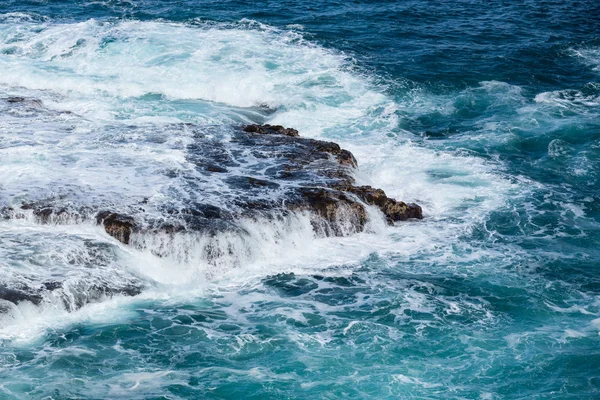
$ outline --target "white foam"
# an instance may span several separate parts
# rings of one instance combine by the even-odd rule
[[[29,345],[34,341],[44,337],[47,333],[56,330],[64,329],[76,323],[88,323],[92,325],[118,321],[124,321],[131,317],[131,312],[123,305],[131,302],[129,298],[116,297],[97,303],[90,304],[74,312],[68,312],[58,303],[51,304],[45,303],[39,307],[27,302],[22,302],[9,313],[0,315],[0,340],[9,340],[16,344]]]
[[[90,20],[73,24],[18,24],[20,40],[15,40],[15,26],[6,24],[0,32],[0,41],[10,44],[17,57],[2,57],[2,65],[6,71],[0,79],[0,83],[34,89],[50,90],[71,97],[137,97],[150,93],[162,94],[172,99],[200,99],[244,107],[265,104],[274,108],[293,105],[309,108],[319,103],[328,103],[330,110],[339,113],[346,112],[350,118],[361,113],[359,106],[372,105],[372,97],[381,98],[376,92],[365,92],[366,99],[356,96],[356,90],[364,90],[364,82],[358,77],[343,71],[344,61],[343,56],[303,42],[300,36],[291,32],[275,32],[271,29],[255,29],[255,24],[241,24],[234,30],[216,25],[197,26],[156,22],[129,21],[112,23]],[[339,107],[340,103],[348,103],[351,107]]]
[[[431,383],[424,381],[419,378],[414,377],[410,377],[402,374],[396,374],[391,377],[396,381],[396,382],[404,384],[408,384],[421,386],[425,388],[433,388],[443,386],[441,383]]]
[[[600,71],[600,49],[592,47],[586,47],[588,48],[570,49],[570,54],[580,60],[584,63],[592,67],[594,71]]]
[[[564,109],[575,109],[579,108],[580,113],[585,111],[580,109],[583,107],[597,107],[600,103],[600,96],[597,92],[599,88],[597,84],[588,84],[588,86],[592,86],[596,93],[584,93],[579,90],[564,90],[540,93],[535,96],[534,101],[539,104],[545,104]]]

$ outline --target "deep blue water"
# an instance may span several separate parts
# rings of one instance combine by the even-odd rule
[[[188,139],[165,128],[176,122],[192,122],[204,127],[268,121],[298,128],[301,135],[333,140],[354,152],[360,165],[359,180],[423,206],[425,219],[342,238],[314,238],[301,225],[250,227],[256,251],[240,262],[227,259],[210,267],[180,242],[169,260],[124,247],[93,226],[39,226],[30,221],[0,221],[0,283],[4,286],[61,277],[75,294],[89,278],[100,282],[143,281],[148,287],[139,296],[104,298],[71,312],[48,300],[39,306],[22,303],[0,318],[0,398],[137,398],[293,398],[600,399],[600,5],[593,1],[261,1],[28,1],[4,0],[0,6],[0,96],[38,97],[52,110],[69,110],[74,116],[3,108],[0,112],[0,199],[11,204],[49,194],[74,193],[82,198],[138,196],[177,196],[179,185],[158,177],[166,169],[185,168],[180,144]]]

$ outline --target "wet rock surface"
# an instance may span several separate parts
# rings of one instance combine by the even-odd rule
[[[106,232],[120,241],[125,244],[129,244],[130,238],[132,233],[136,227],[135,221],[132,217],[108,211],[102,211],[96,215],[96,222],[103,225]]]
[[[133,235],[157,233],[199,232],[211,235],[239,229],[236,222],[239,218],[269,218],[295,211],[308,212],[312,217],[313,226],[318,235],[339,236],[363,231],[369,217],[365,207],[374,206],[380,210],[388,224],[423,217],[421,207],[415,204],[408,204],[388,197],[383,190],[366,186],[355,186],[354,171],[357,167],[357,161],[349,151],[343,149],[336,143],[300,137],[296,130],[272,125],[250,125],[228,131],[225,141],[222,132],[201,131],[193,126],[184,127],[192,130],[195,139],[186,146],[186,158],[191,168],[183,171],[164,171],[167,175],[179,183],[177,190],[170,193],[171,199],[158,204],[150,204],[147,198],[132,204],[104,204],[98,207],[80,206],[65,200],[64,196],[24,203],[19,208],[5,207],[0,210],[1,218],[25,218],[24,212],[30,212],[37,222],[44,224],[78,222],[90,220],[102,226],[108,234],[125,244],[131,244]]]
[[[335,188],[341,191],[354,194],[360,199],[367,204],[377,206],[386,217],[387,222],[390,224],[397,221],[404,221],[410,219],[423,219],[422,209],[419,205],[412,203],[408,204],[388,197],[382,189],[376,189],[369,186],[340,185]]]
[[[109,142],[138,146],[150,142],[162,151],[170,137],[185,136],[186,142],[173,142],[172,148],[184,156],[182,163],[156,170],[163,185],[155,195],[141,195],[118,186],[114,192],[104,193],[95,186],[69,181],[50,187],[40,186],[32,197],[9,192],[0,185],[0,221],[23,220],[24,227],[31,222],[40,225],[44,234],[73,235],[82,247],[73,247],[73,254],[52,255],[38,260],[50,269],[58,262],[62,274],[39,278],[19,272],[14,277],[0,280],[0,313],[23,302],[35,304],[63,304],[66,309],[75,310],[89,303],[117,295],[135,296],[151,283],[119,265],[115,255],[120,243],[163,257],[175,257],[176,262],[200,261],[218,268],[235,266],[255,253],[245,222],[271,223],[276,227],[285,226],[287,220],[300,213],[307,215],[315,234],[322,236],[341,236],[364,231],[375,207],[380,211],[388,224],[422,217],[421,207],[389,198],[382,189],[355,185],[354,172],[358,165],[355,157],[336,143],[300,137],[295,129],[269,125],[251,125],[240,127],[210,127],[191,124],[172,124],[155,131],[146,126],[126,126],[107,133]],[[56,112],[47,109],[36,99],[16,97],[0,99],[0,108],[4,107],[17,118],[42,118]],[[75,226],[83,223],[98,226],[117,241],[104,242],[77,235]],[[27,242],[32,255],[38,250],[34,234]],[[33,131],[23,135],[34,144],[33,138],[37,133]],[[61,225],[60,232],[52,233],[52,224]],[[103,187],[112,190],[112,182],[103,182]],[[18,264],[23,260],[14,259],[11,263]],[[46,143],[40,135],[42,146]]]
[[[252,124],[244,127],[243,130],[248,133],[269,134],[279,134],[288,136],[293,137],[298,137],[299,135],[298,131],[292,128],[285,128],[279,125],[272,125],[266,124],[264,125]]]
[[[73,287],[63,287],[62,282],[45,282],[36,286],[21,284],[15,288],[0,284],[0,313],[9,311],[12,304],[17,305],[23,302],[28,302],[37,306],[41,305],[45,302],[52,302],[56,305],[60,304],[69,311],[74,311],[90,303],[96,302],[104,298],[112,297],[117,295],[126,296],[135,296],[141,293],[143,286],[130,284],[116,284],[113,282],[98,282],[91,284],[80,284]]]
[[[355,186],[353,173],[358,163],[352,154],[335,143],[300,137],[296,130],[280,126],[262,125],[249,125],[233,132],[228,141],[215,140],[202,134],[197,135],[194,143],[188,146],[188,160],[200,174],[209,175],[219,174],[221,185],[215,193],[211,193],[197,176],[181,175],[188,186],[187,197],[178,207],[163,206],[162,214],[173,218],[158,219],[140,224],[132,217],[105,212],[97,217],[110,235],[127,244],[133,232],[161,232],[171,233],[185,231],[207,232],[211,234],[236,229],[235,221],[240,218],[269,218],[276,214],[294,211],[305,211],[313,215],[313,226],[318,235],[337,236],[362,231],[368,219],[366,206],[375,206],[381,211],[389,224],[399,221],[422,218],[422,208],[415,204],[407,204],[388,197],[383,190],[365,186]],[[202,202],[212,195],[219,200],[218,205]]]

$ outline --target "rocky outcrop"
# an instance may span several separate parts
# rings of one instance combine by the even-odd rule
[[[309,169],[311,164],[319,160],[323,160],[323,155],[331,155],[333,159],[323,163],[318,175],[323,179],[320,185],[308,184],[299,188],[290,196],[296,200],[288,203],[287,208],[294,210],[305,210],[313,213],[328,223],[325,235],[340,235],[345,232],[337,226],[351,224],[356,232],[362,231],[368,218],[365,206],[369,205],[376,206],[384,215],[388,224],[409,219],[419,219],[423,217],[421,207],[416,204],[408,204],[388,197],[382,189],[378,189],[367,186],[354,186],[353,169],[357,167],[357,162],[354,156],[349,151],[342,149],[337,143],[301,138],[295,134],[287,136],[292,136],[295,143],[307,147],[310,151],[298,151],[302,158],[295,156],[288,157],[293,163],[288,165],[287,170],[291,173]],[[269,126],[250,125],[244,128],[244,132],[276,135],[287,134],[283,132],[287,129],[280,126],[273,127]],[[316,220],[315,226],[321,226]]]
[[[103,227],[108,234],[125,244],[134,244],[131,239],[137,234],[196,232],[211,236],[223,231],[232,232],[241,229],[236,222],[239,218],[269,218],[294,211],[308,212],[312,217],[313,226],[319,235],[340,236],[363,231],[369,217],[366,207],[375,206],[384,216],[388,224],[423,217],[421,206],[391,199],[382,189],[355,185],[354,173],[357,163],[355,157],[336,143],[300,137],[297,130],[276,125],[249,125],[233,131],[228,140],[216,140],[204,135],[200,129],[192,129],[196,138],[187,148],[187,161],[196,168],[193,174],[167,171],[168,176],[185,185],[178,190],[184,191],[183,196],[159,205],[149,205],[147,199],[141,199],[137,204],[105,205],[97,208],[66,203],[63,198],[54,198],[23,204],[19,207],[0,207],[0,218],[25,218],[28,214],[41,224],[62,223],[78,223],[85,220],[92,220]]]
[[[382,189],[376,189],[369,186],[362,186],[343,185],[335,187],[339,190],[356,195],[360,199],[367,204],[377,206],[386,217],[387,223],[392,224],[398,221],[404,221],[410,219],[423,219],[422,209],[419,205],[412,203],[408,204],[388,197]]]
[[[159,257],[173,257],[184,262],[200,260],[216,266],[235,265],[253,257],[254,241],[245,239],[254,233],[245,229],[255,229],[250,221],[271,222],[285,234],[287,218],[295,219],[298,212],[308,215],[314,231],[321,236],[342,236],[363,231],[375,210],[379,210],[388,224],[423,217],[421,207],[390,198],[382,189],[356,185],[354,175],[357,164],[355,157],[336,143],[300,137],[296,130],[275,125],[253,125],[224,129],[221,137],[218,130],[186,124],[168,129],[184,129],[191,139],[182,152],[186,158],[185,168],[164,170],[168,188],[155,198],[128,196],[118,197],[111,193],[105,197],[99,192],[87,193],[88,188],[79,189],[75,185],[65,190],[53,188],[46,198],[42,196],[19,203],[7,196],[5,206],[0,206],[0,223],[12,219],[27,220],[40,224],[74,225],[84,222],[97,224],[109,235],[125,245],[148,250]],[[66,257],[64,261],[68,266],[69,276],[52,276],[52,281],[24,278],[22,283],[0,281],[0,313],[7,312],[17,304],[27,302],[37,305],[60,302],[69,310],[75,310],[88,303],[117,295],[136,296],[147,284],[126,273],[114,277],[120,269],[112,266],[110,244],[89,242],[85,252]],[[21,98],[8,98],[4,103],[17,107],[34,107],[37,103]],[[81,267],[83,279],[73,279],[71,265]],[[103,268],[110,272],[110,279],[92,272]]]

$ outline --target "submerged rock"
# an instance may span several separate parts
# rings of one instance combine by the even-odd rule
[[[25,301],[30,302],[35,305],[38,305],[42,302],[43,298],[37,291],[28,291],[23,288],[17,289],[4,286],[0,286],[0,299],[15,304]]]
[[[6,103],[11,104],[21,104],[32,107],[39,108],[43,107],[43,102],[39,99],[31,98],[27,98],[19,96],[11,96],[13,97],[8,97],[3,99]]]
[[[27,100],[23,97],[9,97],[4,100],[8,103],[17,103],[24,102]]]
[[[17,210],[11,207],[4,208],[4,212],[0,210],[0,215],[4,215],[5,219],[23,219],[27,218],[26,212],[30,212],[30,214],[37,223],[44,224],[74,224],[82,222],[87,219],[86,214],[92,211],[83,207],[75,207],[71,205],[59,205],[54,203],[59,199],[49,199],[44,201],[32,202],[23,203]]]

